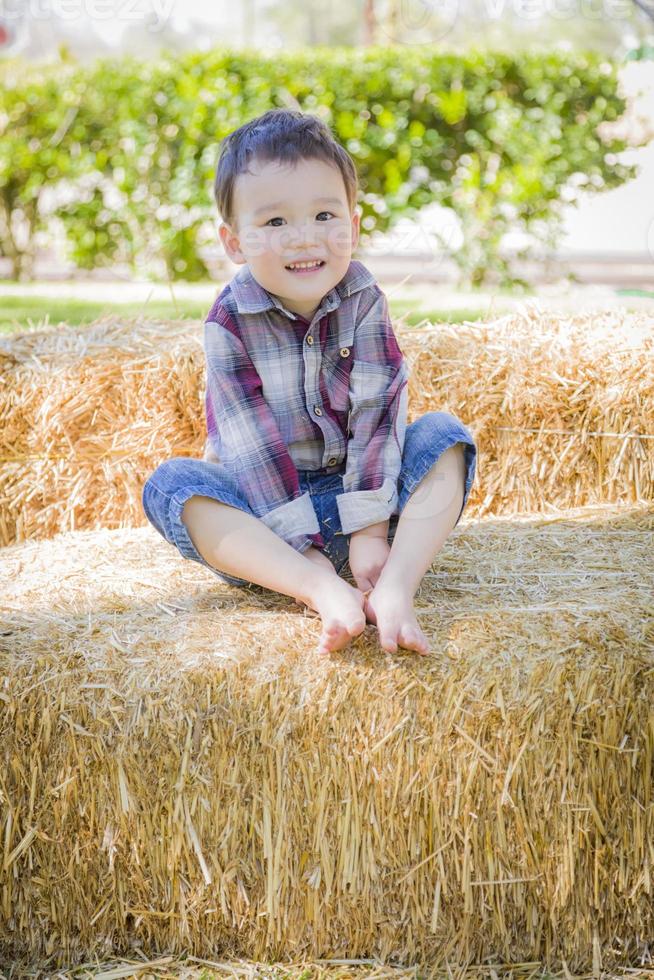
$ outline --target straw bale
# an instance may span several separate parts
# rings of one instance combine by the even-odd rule
[[[433,648],[431,657],[383,654],[371,626],[343,652],[318,657],[319,617],[258,585],[242,591],[219,583],[207,568],[184,560],[151,527],[80,530],[4,548],[0,584],[0,740],[4,764],[0,772],[0,963],[28,954],[65,965],[114,957],[189,955],[209,960],[372,959],[429,970],[479,964],[526,964],[532,977],[539,963],[570,976],[647,965],[654,934],[654,616],[652,557],[654,506],[633,505],[586,507],[556,515],[489,516],[481,523],[465,515],[441,551],[415,597],[418,615]]]
[[[505,980],[576,980],[565,967],[558,974],[545,969],[538,962],[515,964],[475,964],[467,968],[459,968],[454,964],[447,964],[446,969],[421,972],[415,966],[399,967],[390,966],[373,959],[349,959],[261,962],[244,960],[218,961],[183,955],[179,957],[165,956],[154,959],[133,958],[90,963],[74,968],[73,972],[59,971],[55,977],[65,980],[74,977],[78,980],[115,980],[126,977],[142,980],[212,980],[219,977],[228,980],[356,980],[499,980],[500,976]],[[596,976],[611,980],[651,980],[654,970],[627,968],[611,974],[602,971]],[[38,964],[25,964],[25,972],[18,975],[35,980],[51,980],[51,976]]]
[[[654,342],[650,318],[618,312],[555,315],[525,303],[524,309],[489,323],[440,324],[409,328],[402,319],[395,322],[398,339],[410,365],[409,422],[430,410],[451,411],[471,428],[479,447],[477,477],[467,505],[470,515],[506,515],[527,511],[549,512],[592,504],[642,502],[654,497]],[[85,328],[53,327],[0,339],[0,545],[46,537],[68,530],[139,527],[147,522],[140,503],[143,482],[160,463],[173,456],[202,457],[205,431],[202,325],[196,321],[162,322],[110,315]]]
[[[108,316],[83,329],[62,326],[0,339],[0,535],[0,544],[42,537],[71,529],[128,526],[145,523],[140,497],[144,481],[163,457],[202,454],[205,421],[198,388],[204,368],[201,331],[196,322],[151,323]]]

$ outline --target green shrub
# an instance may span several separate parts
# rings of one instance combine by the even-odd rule
[[[362,245],[374,231],[388,231],[400,217],[413,215],[434,201],[456,212],[464,232],[463,248],[451,251],[466,285],[481,285],[491,275],[504,286],[512,281],[508,265],[498,246],[509,228],[530,232],[541,242],[555,243],[565,200],[562,193],[571,180],[591,191],[618,186],[636,171],[616,161],[624,142],[599,136],[599,124],[618,119],[626,106],[618,94],[616,69],[596,54],[572,52],[511,55],[474,51],[462,56],[424,47],[322,48],[269,56],[223,49],[163,56],[157,61],[141,62],[129,57],[99,60],[90,66],[61,65],[34,70],[13,62],[5,64],[0,93],[0,249],[13,260],[17,277],[29,277],[35,232],[47,229],[50,219],[41,202],[46,188],[69,181],[71,199],[55,211],[65,230],[71,260],[84,269],[122,262],[143,274],[164,271],[172,279],[196,280],[208,276],[201,250],[216,239],[216,213],[211,191],[220,140],[231,130],[272,106],[292,106],[321,115],[354,157],[361,177]],[[17,239],[18,218],[28,225],[24,242]]]

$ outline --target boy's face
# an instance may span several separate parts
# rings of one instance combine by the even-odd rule
[[[315,158],[289,165],[277,161],[262,163],[255,160],[250,163],[251,173],[239,174],[234,183],[233,196],[234,226],[221,225],[219,231],[225,250],[234,263],[248,264],[255,279],[268,291],[278,297],[289,310],[311,319],[321,300],[345,275],[359,239],[359,213],[350,214],[343,177],[337,167]],[[291,262],[319,259],[323,265],[311,271],[292,271],[287,268]]]

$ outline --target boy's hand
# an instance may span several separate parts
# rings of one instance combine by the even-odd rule
[[[349,560],[351,572],[360,591],[364,593],[371,591],[375,586],[384,567],[391,549],[386,537],[351,534],[349,552]]]

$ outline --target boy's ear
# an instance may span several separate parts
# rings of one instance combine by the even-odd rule
[[[236,233],[230,226],[225,223],[221,223],[219,227],[219,235],[228,257],[236,264],[246,264],[247,261],[240,248],[239,238]]]

